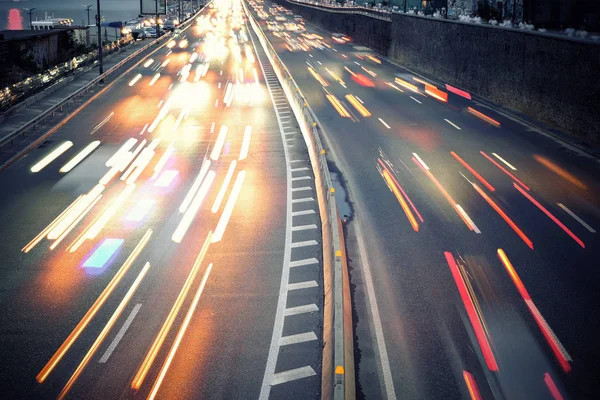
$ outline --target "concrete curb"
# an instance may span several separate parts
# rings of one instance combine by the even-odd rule
[[[348,270],[342,224],[339,218],[335,198],[335,193],[328,167],[326,153],[321,143],[321,137],[324,133],[315,116],[291,75],[273,48],[244,2],[242,2],[250,23],[272,65],[301,128],[308,150],[313,171],[322,225],[324,282],[322,386],[321,399],[355,400],[354,352],[353,347],[352,314]]]

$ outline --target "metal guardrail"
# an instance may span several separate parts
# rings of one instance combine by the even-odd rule
[[[326,158],[326,152],[320,139],[324,132],[302,93],[293,78],[244,2],[242,2],[250,23],[271,63],[275,72],[279,79],[301,128],[308,150],[315,177],[315,184],[322,221],[324,280],[324,334],[322,399],[354,399],[355,393],[351,303],[343,237],[342,225],[338,215],[334,189]],[[327,306],[332,307],[332,324],[328,321]]]
[[[0,138],[0,149],[8,144],[12,144],[15,139],[23,135],[28,131],[36,128],[39,124],[44,123],[47,118],[53,117],[57,111],[62,111],[64,107],[75,101],[76,98],[82,96],[102,81],[115,72],[122,68],[130,61],[152,46],[168,39],[171,37],[171,33],[169,32],[164,35],[152,41],[136,51],[100,75],[89,82],[84,86],[63,99],[60,102],[49,108],[41,114],[21,126],[14,131]],[[180,25],[185,28],[213,1],[210,1],[195,14],[186,21]]]
[[[43,72],[39,73],[24,80],[10,85],[0,90],[0,114],[9,113],[13,107],[18,106],[21,102],[58,84],[70,74],[77,74],[88,71],[94,66],[97,59],[97,49],[75,57],[71,60],[59,64]],[[132,42],[124,37],[116,41],[103,46],[103,54],[106,56],[118,52]]]

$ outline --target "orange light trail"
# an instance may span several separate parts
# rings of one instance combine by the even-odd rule
[[[140,388],[162,345],[177,316],[196,276],[202,262],[211,242],[213,232],[210,230],[200,252],[197,257],[188,277],[165,321],[135,376],[130,386],[136,390]]]
[[[391,178],[394,182],[403,195],[404,197],[409,203],[411,207],[421,222],[425,222],[423,218],[413,203],[410,198],[396,179],[389,169],[381,159],[379,157],[378,161],[381,166],[387,170]]]
[[[498,371],[498,366],[486,334],[479,316],[476,310],[471,297],[452,253],[446,251],[444,254],[452,274],[471,323],[485,360],[488,367],[491,371]]]
[[[530,195],[526,192],[519,186],[513,183],[514,187],[520,192],[543,212],[565,232],[583,248],[585,248],[584,242],[580,239],[559,220],[542,205]]]
[[[474,183],[471,183],[475,189],[488,203],[507,223],[521,238],[532,250],[534,248],[532,242],[525,234],[495,202],[481,189]]]
[[[435,86],[427,84],[426,87],[425,92],[436,99],[442,102],[447,102],[448,100],[448,95],[447,93],[436,88]]]
[[[383,177],[386,182],[396,197],[407,217],[414,231],[418,233],[419,227],[418,223],[413,214],[409,208],[405,200],[398,189],[394,182],[391,178],[387,170],[383,169]]]
[[[414,163],[418,165],[421,170],[427,175],[441,192],[451,205],[463,221],[472,232],[474,229],[472,224],[458,208],[456,203],[446,190],[428,169],[414,157],[412,159]]]
[[[408,89],[416,93],[419,93],[418,87],[414,85],[401,79],[396,77],[394,81],[407,89]]]
[[[521,181],[515,176],[499,164],[484,152],[480,150],[480,153],[496,166],[502,171],[510,177],[516,182],[518,183],[524,188],[529,191],[531,189]]]
[[[86,235],[86,239],[94,239],[106,225],[111,218],[115,215],[118,209],[127,198],[132,193],[135,188],[135,185],[127,185],[123,191],[106,207],[100,218],[91,226]]]
[[[503,249],[498,249],[497,252],[499,258],[523,299],[531,312],[533,317],[550,347],[553,353],[557,359],[561,367],[565,372],[569,372],[571,370],[571,366],[569,363],[572,359],[558,339],[554,332],[547,323],[534,303],[512,264],[506,255]]]
[[[471,400],[481,400],[482,398],[479,389],[475,380],[472,374],[466,371],[463,371],[463,376],[465,380],[466,385],[471,398]]]
[[[148,229],[138,244],[106,287],[88,311],[63,343],[36,377],[36,380],[40,383],[44,382],[52,371],[77,339],[105,302],[139,255],[149,240],[152,234],[152,230]]]
[[[321,75],[312,68],[310,67],[308,67],[308,69],[311,74],[321,85],[325,87],[329,86],[328,82],[323,78],[322,79]]]
[[[81,199],[65,217],[48,233],[47,238],[50,240],[54,240],[60,237],[85,210],[106,188],[102,185],[97,185],[81,198]]]
[[[201,282],[198,288],[180,329],[165,361],[154,384],[148,397],[149,400],[151,400],[155,398],[176,353],[193,315],[205,286],[213,265],[212,263],[208,265]]]
[[[499,127],[500,127],[500,122],[499,122],[484,114],[476,110],[471,107],[467,107],[467,111],[478,118],[494,126]]]
[[[381,64],[381,61],[375,57],[374,57],[370,55],[365,56],[372,61],[378,64]]]
[[[355,108],[363,117],[367,117],[371,116],[371,114],[366,107],[363,106],[358,100],[358,99],[351,94],[349,94],[344,97],[355,107]]]
[[[327,93],[326,97],[330,102],[339,114],[341,116],[345,118],[349,118],[351,116],[345,108],[335,96],[328,94]]]
[[[545,373],[544,376],[544,381],[554,399],[555,400],[563,400],[563,396],[562,396],[552,378],[549,374],[550,373]]]
[[[478,173],[467,163],[455,153],[456,152],[451,151],[451,155],[473,174],[479,181],[487,187],[490,191],[494,192],[495,188],[490,184]]]
[[[57,226],[81,199],[85,195],[81,195],[72,203],[57,217],[43,230],[33,239],[20,251],[27,253],[32,249],[51,231]]]
[[[139,286],[151,265],[147,262],[135,280],[103,329],[84,357],[81,362],[64,387],[58,397],[59,400],[63,399],[81,374],[108,334],[122,313],[122,312]]]
[[[573,175],[548,159],[542,156],[538,155],[534,155],[533,157],[536,161],[544,166],[557,175],[583,190],[587,190],[589,188],[583,182],[578,179]]]
[[[100,200],[102,196],[100,193],[79,216],[74,220],[70,226],[66,228],[62,234],[54,241],[50,247],[50,250],[54,250],[70,232],[87,214],[96,204]]]

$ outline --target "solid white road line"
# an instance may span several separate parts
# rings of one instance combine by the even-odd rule
[[[308,240],[310,241],[305,241],[293,243],[291,245],[292,248],[298,248],[302,247],[313,246],[318,244],[318,242],[314,240]]]
[[[300,226],[292,227],[292,232],[299,231],[314,229],[317,229],[317,225],[313,224],[309,225],[304,225]]]
[[[290,284],[288,284],[288,291],[298,290],[316,287],[318,286],[317,282],[313,280],[309,281],[301,282]]]
[[[309,366],[299,368],[274,374],[273,379],[271,385],[276,385],[308,377],[316,375],[315,371]]]
[[[310,341],[314,341],[318,339],[314,332],[308,332],[304,333],[286,336],[281,337],[279,342],[280,346],[282,346],[302,343]]]
[[[560,207],[571,216],[587,229],[589,231],[592,233],[596,233],[596,231],[579,217],[569,209],[561,203],[556,204]]]
[[[359,223],[356,223],[356,229],[363,274],[367,292],[368,303],[371,309],[371,313],[377,346],[377,354],[380,360],[383,377],[383,386],[385,389],[386,398],[389,400],[395,400],[396,396],[384,335],[374,287],[371,274],[371,270],[365,244],[361,226]]]
[[[310,305],[296,306],[298,307],[287,308],[285,311],[285,316],[290,316],[297,315],[305,313],[313,312],[317,312],[319,310],[317,306],[314,304],[308,304]]]
[[[268,400],[272,385],[306,377],[316,375],[315,371],[310,367],[304,367],[299,370],[294,370],[276,374],[275,373],[279,351],[279,339],[282,337],[285,314],[287,303],[288,286],[290,271],[291,247],[292,231],[291,233],[292,221],[292,190],[290,159],[288,149],[285,145],[283,147],[286,164],[287,191],[286,210],[286,225],[284,243],[284,250],[280,285],[276,311],[271,340],[265,369],[261,385],[259,400]],[[285,137],[277,108],[273,103],[273,109],[276,115],[282,140],[285,144]],[[261,60],[257,57],[263,75],[266,81],[265,69]],[[272,102],[274,102],[271,85],[267,83],[267,89],[271,98]],[[249,35],[253,46],[256,50],[256,44],[251,34]],[[249,31],[248,23],[246,22],[246,29]]]
[[[141,303],[138,303],[132,310],[130,314],[117,334],[99,361],[99,363],[106,363],[109,358],[114,351],[117,346],[130,326],[142,305]]]
[[[290,264],[290,268],[298,267],[303,266],[317,264],[320,262],[315,258],[309,258],[311,259],[306,259],[294,261],[293,260]]]

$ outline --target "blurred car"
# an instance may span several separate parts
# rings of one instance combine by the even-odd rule
[[[332,35],[332,39],[337,42],[341,44],[343,44],[347,43],[351,41],[350,37],[340,33],[333,33]]]

